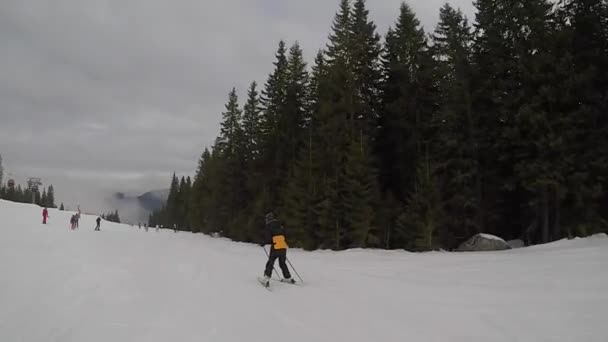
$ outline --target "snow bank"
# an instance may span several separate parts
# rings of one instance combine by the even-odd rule
[[[505,242],[506,242],[505,240],[497,236],[489,234],[483,233],[481,233],[477,234],[485,239],[494,240]]]
[[[265,264],[265,255],[260,247],[196,234],[150,231],[104,222],[100,233],[93,231],[95,217],[83,215],[79,231],[68,230],[69,213],[52,210],[50,224],[43,227],[40,208],[0,201],[0,341],[101,341],[196,341],[249,342],[274,340],[301,341],[501,341],[605,341],[608,331],[605,321],[608,311],[608,239],[599,238],[562,241],[553,249],[533,247],[502,252],[472,253],[411,253],[391,251],[313,252],[290,250],[288,257],[307,282],[299,287],[275,282],[273,292],[267,292],[256,282]]]

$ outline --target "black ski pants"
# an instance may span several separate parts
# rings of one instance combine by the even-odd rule
[[[279,265],[282,271],[284,278],[291,278],[289,270],[286,264],[286,257],[287,249],[278,249],[271,248],[269,258],[266,264],[264,275],[270,278],[274,267],[275,260],[279,258]]]

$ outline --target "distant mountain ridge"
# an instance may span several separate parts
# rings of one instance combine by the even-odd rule
[[[169,193],[169,189],[161,189],[146,192],[140,195],[117,192],[113,195],[111,201],[112,207],[116,208],[119,211],[121,218],[124,222],[135,224],[141,222],[147,222],[148,216],[152,211],[159,209],[166,203]]]

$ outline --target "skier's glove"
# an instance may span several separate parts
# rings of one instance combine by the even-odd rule
[[[260,243],[259,246],[261,247],[265,247],[265,243]]]

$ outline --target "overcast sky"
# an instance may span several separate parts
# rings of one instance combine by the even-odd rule
[[[219,122],[228,91],[235,85],[241,97],[253,79],[262,85],[271,69],[278,40],[299,41],[310,61],[318,49],[325,46],[339,0],[233,0],[211,1],[189,0],[61,0],[45,1],[1,0],[0,5],[0,151],[7,172],[21,184],[29,177],[41,177],[46,185],[55,184],[58,199],[73,207],[77,203],[101,209],[100,199],[115,191],[140,192],[167,187],[171,173],[192,175],[203,148],[212,144],[219,129]],[[367,4],[381,34],[395,21],[401,0],[368,0]],[[446,0],[409,0],[428,33],[437,22],[439,8]],[[473,11],[471,0],[447,1],[461,8],[471,19]]]

